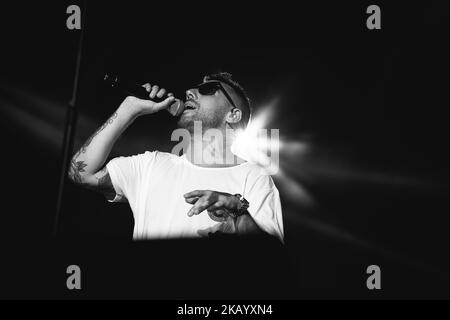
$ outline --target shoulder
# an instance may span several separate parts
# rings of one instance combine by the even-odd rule
[[[257,164],[253,163],[246,163],[247,175],[247,181],[251,187],[253,185],[258,185],[258,188],[266,188],[270,189],[275,188],[275,185],[271,175],[267,170],[267,169]]]

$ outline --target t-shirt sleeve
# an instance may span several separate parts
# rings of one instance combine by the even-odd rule
[[[106,166],[113,186],[116,194],[114,199],[107,201],[112,202],[129,202],[131,205],[137,197],[137,193],[139,192],[142,179],[145,177],[154,160],[156,152],[145,152],[145,153],[132,156],[114,158],[108,162]]]
[[[284,244],[284,231],[283,224],[281,203],[278,190],[275,185],[272,178],[268,175],[263,175],[258,177],[254,183],[250,185],[243,195],[249,202],[249,206],[248,211],[249,213],[261,229],[273,236],[278,237]]]

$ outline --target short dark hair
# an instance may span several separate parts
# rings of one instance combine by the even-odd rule
[[[207,81],[216,80],[224,83],[232,87],[238,95],[243,101],[243,106],[238,107],[242,113],[242,118],[238,124],[237,122],[237,127],[244,129],[246,128],[250,120],[252,111],[251,106],[251,102],[246,92],[240,84],[232,78],[232,74],[225,72],[218,72],[220,73],[209,74],[204,77],[203,81]]]

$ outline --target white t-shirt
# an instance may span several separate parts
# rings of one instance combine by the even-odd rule
[[[211,219],[206,211],[190,217],[187,214],[192,205],[184,201],[183,195],[194,190],[210,190],[243,195],[250,203],[248,211],[261,229],[283,241],[284,235],[281,205],[278,191],[271,177],[265,173],[264,169],[254,164],[246,162],[233,167],[217,168],[207,168],[194,165],[186,157],[157,151],[152,152],[148,151],[142,154],[126,157],[118,157],[108,162],[107,168],[117,196],[110,202],[119,202],[128,201],[133,213],[135,223],[133,236],[134,240],[147,239],[197,237],[206,235],[217,228],[223,222],[217,222]]]

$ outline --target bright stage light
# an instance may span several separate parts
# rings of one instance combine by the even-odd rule
[[[272,115],[273,111],[277,104],[279,99],[275,97],[269,104],[264,107],[253,117],[245,130],[241,130],[236,133],[234,141],[231,147],[232,153],[247,161],[258,164],[262,167],[270,174],[276,174],[279,170],[279,154],[280,146],[279,129],[268,129],[267,126]]]

